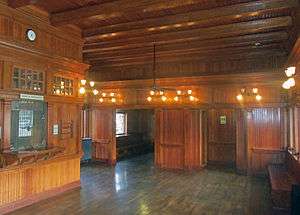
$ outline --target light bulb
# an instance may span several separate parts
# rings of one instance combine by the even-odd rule
[[[189,96],[190,101],[194,101],[195,99],[195,97],[193,96]]]
[[[112,97],[111,102],[115,103],[116,102],[116,98],[113,98]]]
[[[91,87],[94,87],[95,86],[95,82],[94,81],[90,81],[89,83]]]
[[[56,89],[55,93],[58,94],[60,94],[60,90],[58,89]]]
[[[155,93],[154,89],[153,91],[152,89],[150,92],[150,96],[151,94],[153,96]]]
[[[86,84],[86,80],[84,79],[80,81],[82,85],[85,85]]]
[[[257,101],[261,101],[262,97],[263,96],[257,95],[255,96],[257,97],[255,97]]]
[[[61,80],[61,86],[65,85],[64,84],[63,80],[62,82]]]
[[[253,88],[252,90],[254,94],[257,94],[258,92],[258,88]]]
[[[242,101],[243,99],[243,95],[241,94],[237,95],[236,97],[238,101]]]
[[[181,95],[182,93],[182,91],[181,90],[177,90],[177,95]]]
[[[190,96],[192,94],[192,90],[188,90],[187,92]]]
[[[103,92],[102,95],[104,97],[106,97],[106,93]]]
[[[152,101],[152,97],[148,96],[150,97],[147,97],[147,101],[150,102]]]
[[[115,96],[115,93],[111,92],[113,93],[110,93],[111,98],[112,97]]]
[[[86,91],[84,87],[80,87],[79,92],[81,94],[85,94]]]
[[[101,103],[105,100],[102,98],[100,98],[99,101]]]
[[[175,102],[179,101],[179,97],[177,96],[175,96],[174,99],[174,101],[177,101]]]
[[[165,93],[162,91],[160,91],[159,94],[162,95]]]
[[[164,103],[167,99],[167,97],[166,96],[162,96],[161,98],[163,102],[164,100]]]
[[[289,77],[293,76],[296,72],[296,67],[288,67],[285,71],[287,77]]]
[[[287,81],[289,86],[292,87],[296,86],[295,85],[295,79],[293,78],[289,78]]]
[[[291,87],[287,81],[285,81],[282,85],[283,88],[286,89],[290,89]]]
[[[96,89],[94,89],[93,92],[94,95],[98,95],[99,91]]]

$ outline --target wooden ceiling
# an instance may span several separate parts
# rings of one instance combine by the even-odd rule
[[[85,43],[83,52],[85,61],[95,66],[117,66],[147,64],[152,62],[153,43],[157,43],[157,56],[159,62],[168,61],[174,61],[205,60],[215,58],[226,58],[235,56],[241,58],[259,58],[266,55],[287,56],[295,40],[294,14],[299,4],[298,0],[167,0],[46,0],[9,0],[9,4],[13,7],[18,7],[32,4],[49,12],[52,24],[56,26],[69,25],[75,25],[81,28]]]

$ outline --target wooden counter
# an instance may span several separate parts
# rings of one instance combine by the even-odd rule
[[[61,193],[68,190],[80,187],[80,155],[67,155],[48,160],[41,160],[34,163],[14,166],[4,168],[0,168],[0,214],[6,213],[15,209],[26,206],[41,200]]]

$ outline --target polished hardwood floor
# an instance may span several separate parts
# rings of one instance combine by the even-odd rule
[[[110,167],[97,164],[92,164],[81,167],[81,175],[82,188],[58,196],[21,209],[10,214],[18,215],[31,214],[55,215],[66,214],[84,214],[131,215],[138,214],[142,215],[155,214],[169,214],[182,215],[186,214],[205,215],[224,215],[228,214],[237,215],[268,215],[270,206],[269,200],[267,179],[244,176],[236,174],[232,169],[209,167],[201,171],[189,172],[160,170],[154,167],[153,162],[153,154],[138,157],[125,161],[121,161],[114,167]]]

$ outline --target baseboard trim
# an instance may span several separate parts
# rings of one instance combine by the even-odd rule
[[[40,201],[46,199],[56,196],[63,193],[67,191],[70,191],[75,189],[79,189],[81,185],[79,180],[74,182],[70,183],[61,187],[57,188],[47,191],[41,193],[26,197],[27,198],[22,199],[0,206],[0,214],[4,214],[9,213],[18,209],[31,205]]]

